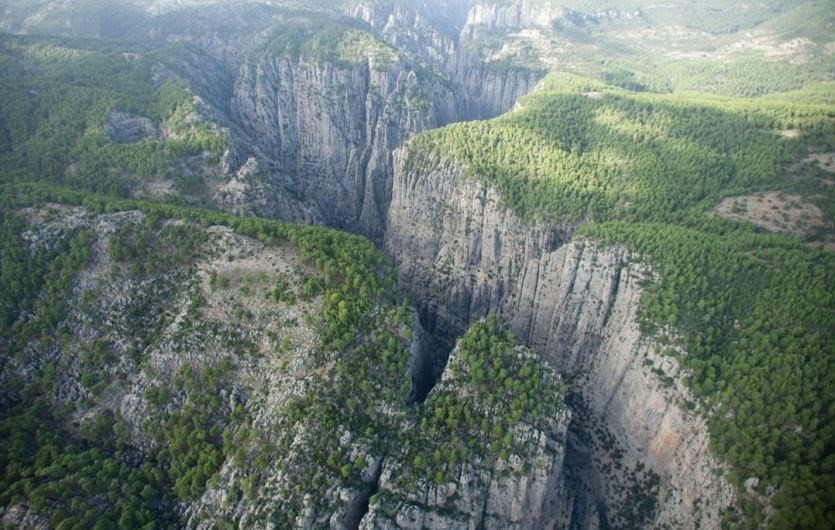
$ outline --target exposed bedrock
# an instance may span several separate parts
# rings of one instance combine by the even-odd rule
[[[556,500],[561,498],[567,431],[571,415],[561,398],[543,408],[545,417],[538,421],[532,416],[512,424],[507,430],[512,439],[506,456],[495,459],[486,456],[490,451],[487,443],[477,434],[466,442],[476,447],[465,462],[454,467],[455,471],[444,480],[438,481],[423,476],[416,479],[414,470],[402,454],[385,460],[377,493],[369,505],[369,510],[359,527],[363,530],[386,530],[403,529],[426,530],[526,530],[536,528],[551,528],[562,519],[562,512]],[[450,360],[441,380],[432,391],[453,395],[456,402],[466,403],[469,395],[478,390],[473,386],[460,347],[450,353]],[[480,402],[479,409],[488,425],[500,425],[507,421],[505,415],[486,403]],[[518,346],[511,353],[519,360],[537,365],[543,362],[527,348]],[[559,377],[551,368],[545,367],[544,377],[550,390],[557,394]],[[512,393],[501,386],[489,398],[513,399]],[[432,414],[436,404],[430,395],[426,413]]]
[[[440,126],[462,118],[492,116],[510,108],[517,99],[532,88],[536,80],[526,73],[504,78],[483,66],[473,65],[465,70],[462,82],[468,87],[459,91],[423,70],[401,64],[378,66],[372,60],[350,67],[305,60],[295,61],[279,57],[265,56],[242,65],[234,91],[231,107],[231,120],[238,131],[227,162],[232,178],[244,191],[220,198],[226,203],[241,208],[253,203],[257,214],[293,221],[311,221],[358,232],[378,241],[382,239],[386,212],[390,201],[393,169],[393,151],[418,132]],[[258,163],[256,186],[236,174],[251,159]],[[471,88],[477,97],[460,98],[455,95]]]
[[[357,61],[334,61],[317,58],[296,58],[268,53],[252,53],[239,65],[228,104],[215,104],[231,132],[231,148],[223,162],[230,180],[218,190],[218,202],[235,211],[294,221],[319,223],[360,233],[378,242],[382,241],[391,193],[394,151],[418,132],[463,120],[489,118],[512,109],[518,99],[533,89],[543,73],[532,70],[494,67],[477,52],[459,48],[456,20],[464,18],[464,12],[443,11],[436,5],[405,5],[395,2],[361,2],[348,13],[372,26],[398,52],[391,57],[370,56]]]
[[[402,287],[411,295],[430,331],[450,338],[461,333],[469,323],[490,312],[504,316],[518,336],[573,382],[571,403],[575,414],[566,461],[572,486],[565,489],[561,502],[567,513],[562,525],[580,528],[595,526],[601,518],[614,526],[654,523],[683,528],[718,527],[722,510],[734,502],[734,488],[713,473],[722,466],[709,452],[709,438],[705,420],[684,406],[690,397],[682,380],[684,375],[675,359],[661,355],[653,341],[641,335],[636,319],[643,282],[650,279],[650,272],[623,248],[603,246],[592,240],[571,240],[571,227],[556,229],[529,225],[503,206],[498,194],[473,178],[465,178],[458,164],[440,159],[430,169],[408,170],[403,149],[397,159],[385,246],[398,268]],[[661,480],[656,487],[653,475]]]
[[[449,122],[454,114],[454,98],[438,81],[429,80],[401,64],[380,66],[370,60],[350,67],[305,60],[295,61],[279,57],[265,56],[242,65],[231,105],[233,119],[251,142],[236,145],[231,167],[241,167],[251,158],[258,163],[259,182],[267,192],[280,193],[282,201],[270,200],[270,193],[260,197],[245,196],[235,199],[242,204],[252,201],[260,205],[256,213],[282,219],[312,221],[355,230],[379,240],[390,194],[392,151],[414,133]]]

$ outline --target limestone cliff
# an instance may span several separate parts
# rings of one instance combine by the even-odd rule
[[[619,9],[598,9],[587,11],[572,10],[557,2],[546,3],[527,0],[516,0],[503,2],[476,2],[470,8],[462,32],[462,40],[475,40],[496,32],[506,32],[527,29],[538,29],[551,30],[557,24],[580,26],[612,19],[640,16],[640,11],[627,12]]]
[[[332,226],[360,233],[380,243],[391,193],[393,151],[418,132],[458,121],[493,117],[508,110],[537,83],[543,73],[489,58],[490,50],[461,45],[459,33],[466,16],[465,3],[448,1],[407,3],[383,0],[312,5],[302,9],[285,2],[229,3],[203,0],[194,2],[159,2],[144,10],[141,19],[120,14],[131,12],[130,2],[114,2],[112,17],[130,19],[124,32],[129,37],[113,55],[128,61],[148,61],[149,91],[172,83],[186,87],[194,98],[195,116],[223,133],[225,152],[219,165],[212,160],[211,168],[193,167],[171,173],[186,174],[193,184],[175,189],[173,177],[160,184],[129,183],[132,193],[159,196],[163,184],[181,199],[216,206],[239,213]],[[109,140],[130,145],[144,139],[166,138],[164,125],[116,107],[102,125]],[[47,11],[15,2],[9,18],[21,18],[18,30],[100,37],[103,20],[90,20],[90,24],[48,25],[41,30],[35,19],[49,19]],[[66,15],[60,10],[53,14],[60,19]]]
[[[416,58],[423,64],[444,74],[454,88],[456,96],[456,121],[489,118],[512,109],[518,99],[529,93],[545,73],[506,61],[496,61],[492,56],[496,51],[489,42],[476,42],[469,36],[471,24],[485,22],[479,14],[480,4],[467,8],[461,2],[419,2],[407,4],[383,0],[362,2],[349,11],[350,15],[365,21],[375,29],[394,47]]]
[[[642,283],[652,278],[651,273],[623,248],[606,248],[591,240],[571,240],[572,226],[551,229],[540,225],[528,225],[503,206],[498,193],[467,176],[468,170],[449,160],[434,160],[427,167],[415,168],[406,165],[405,148],[398,154],[385,249],[395,259],[402,285],[420,309],[424,324],[445,336],[456,336],[470,322],[490,312],[505,316],[518,337],[573,381],[571,401],[577,418],[572,425],[572,445],[566,465],[584,478],[570,488],[562,504],[572,513],[565,522],[583,528],[591,517],[611,525],[628,527],[650,522],[685,528],[718,526],[723,509],[732,504],[735,491],[712,471],[723,467],[708,452],[708,434],[704,419],[688,410],[689,395],[682,381],[684,375],[673,358],[660,355],[656,343],[640,334],[636,318]],[[656,493],[654,473],[661,479]]]
[[[407,3],[388,0],[364,0],[351,6],[346,10],[348,15],[366,22],[382,36],[394,47],[417,58],[422,62],[442,68],[456,52],[460,21],[465,17],[465,7],[463,3],[446,0],[438,2],[411,2]]]
[[[263,54],[241,65],[231,104],[232,117],[250,141],[238,145],[232,167],[240,167],[250,158],[257,160],[263,175],[261,185],[273,190],[281,190],[282,198],[293,205],[282,209],[279,202],[273,201],[258,209],[258,214],[290,220],[304,220],[311,214],[314,221],[344,228],[351,228],[375,238],[381,237],[385,209],[390,197],[390,176],[392,172],[392,151],[414,133],[450,122],[455,114],[453,94],[440,81],[425,72],[413,69],[396,59],[386,65],[374,57],[352,64],[341,64]]]
[[[348,61],[317,57],[297,57],[281,52],[260,51],[257,46],[238,67],[226,120],[234,136],[226,162],[231,179],[218,195],[218,202],[237,211],[248,211],[280,219],[320,223],[358,232],[381,242],[385,218],[391,196],[392,152],[416,133],[456,121],[491,117],[511,109],[517,100],[532,89],[543,73],[522,68],[496,67],[478,51],[460,49],[454,21],[455,8],[445,13],[438,4],[408,6],[395,2],[361,2],[347,13],[369,24],[391,47],[383,55],[367,50]],[[254,163],[259,168],[255,174],[249,171],[246,179],[236,174],[244,165]]]

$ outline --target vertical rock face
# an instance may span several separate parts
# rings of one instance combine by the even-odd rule
[[[474,56],[463,56],[451,65],[461,74],[459,87],[451,86],[422,68],[412,68],[400,62],[393,65],[378,65],[372,60],[351,66],[308,60],[294,60],[266,55],[243,63],[231,102],[231,118],[238,136],[227,163],[234,173],[250,159],[257,160],[261,192],[249,190],[249,194],[231,202],[261,204],[256,211],[260,215],[294,221],[312,221],[359,232],[377,241],[382,239],[385,217],[391,197],[393,151],[418,132],[440,126],[459,119],[488,117],[510,109],[517,99],[533,88],[537,78],[532,72],[522,71],[505,75],[491,69]]]
[[[684,375],[674,359],[659,354],[653,341],[642,337],[636,319],[642,284],[650,275],[623,248],[607,248],[588,240],[569,241],[571,226],[552,230],[539,226],[528,226],[503,206],[497,193],[474,179],[462,177],[466,170],[455,163],[438,159],[432,168],[410,169],[399,155],[384,248],[395,260],[403,286],[422,312],[424,324],[447,336],[458,335],[468,323],[489,312],[505,316],[520,339],[548,360],[557,370],[572,378],[577,417],[574,430],[574,451],[567,461],[587,476],[572,486],[560,502],[571,513],[568,520],[582,528],[596,519],[614,526],[634,526],[651,522],[685,528],[718,526],[722,510],[733,503],[733,488],[711,471],[723,467],[708,452],[709,437],[704,420],[687,410],[689,395],[682,381]],[[595,423],[602,423],[609,436],[594,435]],[[658,496],[645,495],[655,490],[653,475],[660,477]],[[621,447],[613,450],[606,437],[619,441]]]
[[[496,67],[485,54],[494,51],[472,44],[472,24],[501,24],[489,16],[479,14],[485,8],[479,4],[466,11],[460,2],[420,2],[408,5],[389,1],[366,1],[349,10],[349,14],[370,24],[393,46],[411,55],[447,76],[454,87],[457,100],[455,121],[490,118],[512,109],[518,99],[528,93],[542,77],[543,72],[518,67]],[[496,15],[500,10],[492,5]]]
[[[497,3],[491,2],[479,2],[472,6],[468,13],[462,36],[470,41],[479,37],[482,32],[488,32],[498,30],[510,30],[528,27],[547,27],[562,14],[566,11],[564,7],[540,5],[532,6],[529,2],[521,1]]]
[[[359,528],[363,530],[449,530],[453,529],[520,530],[552,527],[558,518],[558,512],[551,500],[562,485],[563,462],[565,455],[565,439],[569,416],[565,414],[556,420],[554,431],[547,433],[520,426],[515,435],[535,442],[534,453],[525,457],[511,456],[511,462],[501,462],[490,468],[477,461],[460,466],[460,473],[449,482],[439,485],[430,480],[421,481],[414,491],[403,490],[398,483],[402,462],[388,463],[384,468],[379,487],[389,498],[371,505]]]
[[[453,1],[408,3],[375,0],[356,3],[340,15],[337,8],[295,12],[264,4],[233,6],[224,4],[155,10],[152,19],[137,33],[157,47],[176,45],[164,63],[154,64],[153,79],[160,84],[177,77],[184,78],[201,103],[199,114],[229,130],[229,148],[221,164],[226,181],[215,189],[214,200],[221,207],[242,213],[331,226],[358,232],[380,243],[391,193],[393,151],[418,132],[457,121],[492,117],[512,108],[517,99],[532,89],[542,72],[493,65],[479,49],[464,49],[458,44],[460,28],[467,14],[463,3]],[[349,43],[349,57],[343,57],[328,44],[313,52],[300,44],[334,28],[358,34],[385,51],[380,54]],[[144,134],[135,124],[117,137],[132,141]],[[293,40],[293,46],[274,45],[273,38]]]
[[[485,119],[493,117],[513,109],[517,101],[533,89],[543,76],[545,72],[523,68],[502,68],[490,63],[479,52],[463,49],[453,57],[448,66],[449,76],[456,81],[461,93],[467,94],[460,109],[462,120],[475,119]]]
[[[617,9],[600,9],[584,12],[571,10],[555,2],[550,5],[545,5],[541,2],[533,2],[529,0],[517,0],[512,2],[477,2],[470,8],[461,34],[463,41],[473,41],[483,36],[488,36],[492,33],[534,28],[549,30],[556,24],[583,25],[611,19],[640,16],[640,11],[628,12]]]
[[[297,61],[266,55],[243,64],[235,88],[231,108],[233,119],[251,140],[250,144],[238,146],[235,155],[238,166],[251,157],[258,159],[265,176],[264,186],[283,190],[297,205],[289,210],[267,205],[259,214],[290,220],[301,220],[309,216],[302,211],[310,209],[315,221],[343,228],[353,228],[377,240],[381,236],[383,219],[390,195],[390,175],[392,171],[392,151],[414,133],[449,122],[454,114],[454,97],[440,83],[401,64],[381,65],[370,59],[355,65],[341,65],[302,59]]]
[[[417,58],[422,62],[442,67],[456,52],[458,36],[458,23],[465,17],[464,4],[452,1],[432,2],[412,2],[406,3],[391,1],[368,0],[359,3],[348,9],[348,15],[366,22],[384,37],[392,46]]]

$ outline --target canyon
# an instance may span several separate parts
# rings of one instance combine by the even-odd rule
[[[221,156],[192,155],[188,168],[203,167],[194,198],[161,175],[155,185],[181,204],[237,215],[237,222],[205,214],[189,263],[151,273],[148,265],[121,263],[107,240],[139,230],[153,241],[165,241],[170,231],[191,229],[197,214],[148,213],[144,199],[158,199],[147,186],[130,189],[131,204],[114,213],[90,204],[31,206],[14,210],[32,225],[23,238],[35,251],[64,248],[79,232],[92,233],[92,255],[68,296],[67,370],[55,396],[61,404],[92,399],[92,390],[78,383],[97,323],[105,322],[119,362],[106,370],[123,386],[106,394],[107,404],[71,417],[77,425],[108,409],[123,416],[133,444],[147,454],[158,444],[142,430],[153,415],[147,398],[158,379],[174,385],[188,364],[213,366],[223,361],[226,348],[244,358],[222,391],[223,419],[244,417],[245,428],[223,432],[224,444],[247,448],[217,457],[217,471],[199,493],[179,502],[176,509],[189,528],[214,528],[223,523],[257,527],[311,529],[492,529],[717,528],[743,520],[743,502],[773,513],[756,477],[733,485],[733,467],[718,456],[708,427],[713,412],[692,389],[693,372],[683,367],[688,354],[673,325],[647,328],[641,300],[662,274],[647,254],[582,233],[594,215],[559,220],[523,215],[499,188],[460,157],[412,140],[417,136],[452,124],[511,116],[525,108],[550,82],[549,69],[568,60],[564,38],[595,48],[579,30],[601,24],[635,24],[636,32],[658,29],[646,10],[569,8],[527,0],[492,2],[364,0],[340,3],[261,2],[237,6],[220,1],[126,3],[136,16],[123,27],[126,62],[149,58],[151,82],[156,89],[182,88],[192,102],[184,130],[204,125],[225,141]],[[479,365],[465,350],[466,336],[498,316],[508,367],[542,374],[548,407],[502,388],[477,386]],[[60,10],[32,12],[11,2],[1,29],[22,33],[44,31],[67,38],[110,38],[106,23],[69,18]],[[107,143],[122,146],[172,140],[185,133],[127,108],[108,113],[102,128]],[[429,464],[414,448],[435,443],[426,432],[434,419],[470,426],[478,436],[437,446]],[[61,358],[54,346],[32,342],[21,348],[31,359],[3,364],[23,379]],[[345,256],[369,259],[373,251],[345,234],[334,236],[329,227],[368,239],[396,274],[396,296],[382,297],[390,289],[381,262],[354,272]],[[0,509],[3,524],[49,529],[49,521],[20,503]],[[646,88],[628,75],[605,96],[594,82],[571,96],[583,103]],[[412,386],[372,381],[377,369],[388,378],[387,358],[399,355]],[[507,419],[490,407],[517,398],[539,417]],[[315,226],[312,232],[268,225],[252,230],[245,222],[257,218]],[[334,321],[349,322],[355,309],[368,319],[337,338],[329,336]],[[594,58],[590,63],[621,80],[620,62]],[[491,400],[456,416],[451,403],[467,403],[474,396]],[[134,341],[136,310],[153,332]],[[166,414],[187,403],[185,387],[177,389]],[[504,447],[487,432],[506,421]],[[96,305],[87,300],[95,290],[110,302]],[[536,56],[550,47],[563,50],[558,57]],[[357,285],[334,288],[343,273]],[[5,410],[21,396],[2,396]],[[270,461],[265,455],[279,447],[287,450]],[[130,364],[140,349],[149,360]],[[612,117],[599,110],[597,124]],[[363,360],[384,350],[382,360]],[[374,280],[359,287],[362,274]]]
[[[415,306],[431,341],[430,380],[441,377],[453,341],[473,322],[490,313],[503,316],[520,339],[572,381],[572,396],[582,412],[574,411],[561,487],[551,490],[550,510],[563,513],[559,519],[542,518],[537,527],[597,528],[670,525],[679,528],[716,527],[735,500],[735,490],[715,472],[724,466],[711,455],[705,420],[684,406],[691,399],[684,382],[685,372],[649,337],[641,336],[636,319],[642,286],[653,274],[623,248],[606,248],[592,240],[573,240],[571,225],[554,229],[525,223],[504,206],[496,191],[464,177],[465,169],[441,159],[433,171],[411,172],[404,168],[408,139],[418,132],[456,121],[487,118],[512,109],[521,96],[533,90],[539,75],[536,71],[495,72],[474,52],[459,51],[479,30],[550,23],[563,12],[537,15],[548,20],[530,20],[525,11],[512,13],[482,6],[472,7],[459,40],[426,30],[432,15],[400,6],[384,8],[372,2],[358,5],[352,13],[379,30],[391,45],[409,45],[443,61],[436,64],[453,80],[450,88],[403,59],[382,72],[372,58],[349,69],[333,64],[265,57],[242,66],[233,91],[231,120],[249,139],[226,156],[231,168],[247,160],[222,190],[237,190],[224,202],[260,215],[294,221],[321,223],[360,233],[381,244],[398,269],[401,285]],[[362,528],[388,528],[370,523]]]

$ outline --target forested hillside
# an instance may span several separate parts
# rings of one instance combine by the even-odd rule
[[[546,79],[535,93],[521,101],[521,109],[491,121],[459,124],[419,135],[408,144],[405,167],[416,174],[429,174],[442,164],[462,164],[469,178],[480,180],[498,191],[505,205],[531,224],[578,231],[574,235],[625,246],[657,272],[659,278],[643,295],[640,317],[644,331],[669,345],[669,352],[693,372],[688,382],[698,402],[689,404],[711,417],[712,449],[735,465],[730,479],[741,488],[751,476],[759,478],[758,493],[775,491],[776,528],[821,527],[832,515],[833,454],[830,447],[835,365],[835,260],[831,242],[835,208],[832,168],[818,164],[815,155],[835,152],[835,107],[814,97],[818,90],[761,101],[687,95],[673,96],[631,92],[588,79],[559,75]],[[817,216],[792,221],[792,207],[778,200],[773,206],[787,223],[800,223],[796,237],[769,234],[757,225],[725,218],[715,210],[724,197],[748,198],[772,190],[791,196],[792,201],[814,205]],[[753,504],[748,514],[753,525],[761,516]]]
[[[472,39],[467,45],[495,50],[493,60],[514,61],[542,68],[595,77],[627,89],[657,92],[693,91],[731,96],[754,97],[801,88],[810,83],[831,80],[835,57],[830,46],[835,17],[831,0],[803,1],[771,0],[743,5],[723,1],[655,3],[643,1],[619,2],[528,0],[520,2],[500,1],[479,2],[464,33]]]
[[[365,466],[333,451],[329,443],[338,418],[353,416],[351,427],[367,438],[369,449],[387,443],[391,428],[376,423],[391,420],[366,413],[378,398],[387,403],[404,403],[410,390],[402,332],[409,332],[408,311],[391,303],[393,283],[379,253],[361,238],[321,229],[296,227],[150,203],[133,203],[44,188],[3,188],[1,271],[4,406],[2,504],[30,506],[55,528],[178,527],[184,522],[176,506],[182,502],[193,503],[219,484],[221,467],[232,465],[242,476],[224,486],[252,493],[275,454],[284,455],[286,465],[324,476],[302,481],[307,486],[334,473],[337,480],[356,481]],[[288,387],[288,380],[263,381],[268,365],[302,362],[294,375],[302,386]],[[302,497],[285,491],[280,509],[271,508],[261,517],[294,517],[302,507]],[[309,445],[299,454],[292,450],[294,434],[313,428],[312,437],[326,443],[319,452]],[[383,357],[371,367],[367,362],[370,353]],[[266,410],[277,417],[263,418]]]
[[[826,213],[826,219],[819,219],[820,227],[831,232],[835,211],[835,199],[827,171],[806,159],[813,151],[826,153],[835,146],[835,109],[833,105],[774,100],[764,102],[693,95],[673,96],[631,92],[585,78],[557,74],[545,79],[536,92],[521,101],[522,109],[488,122],[462,123],[418,136],[410,145],[406,166],[419,169],[421,164],[443,155],[465,162],[475,175],[500,190],[509,207],[525,218],[555,224],[606,220],[704,222],[703,213],[724,197],[774,189],[810,196]],[[799,131],[798,135],[787,135],[784,131]]]
[[[78,187],[102,193],[126,195],[136,193],[154,196],[153,185],[171,184],[179,194],[197,200],[206,194],[204,176],[216,172],[227,141],[218,127],[203,120],[197,112],[193,95],[182,80],[175,79],[159,62],[160,53],[92,41],[73,41],[0,35],[0,80],[2,91],[0,106],[0,164],[4,178],[44,180],[55,184]]]

